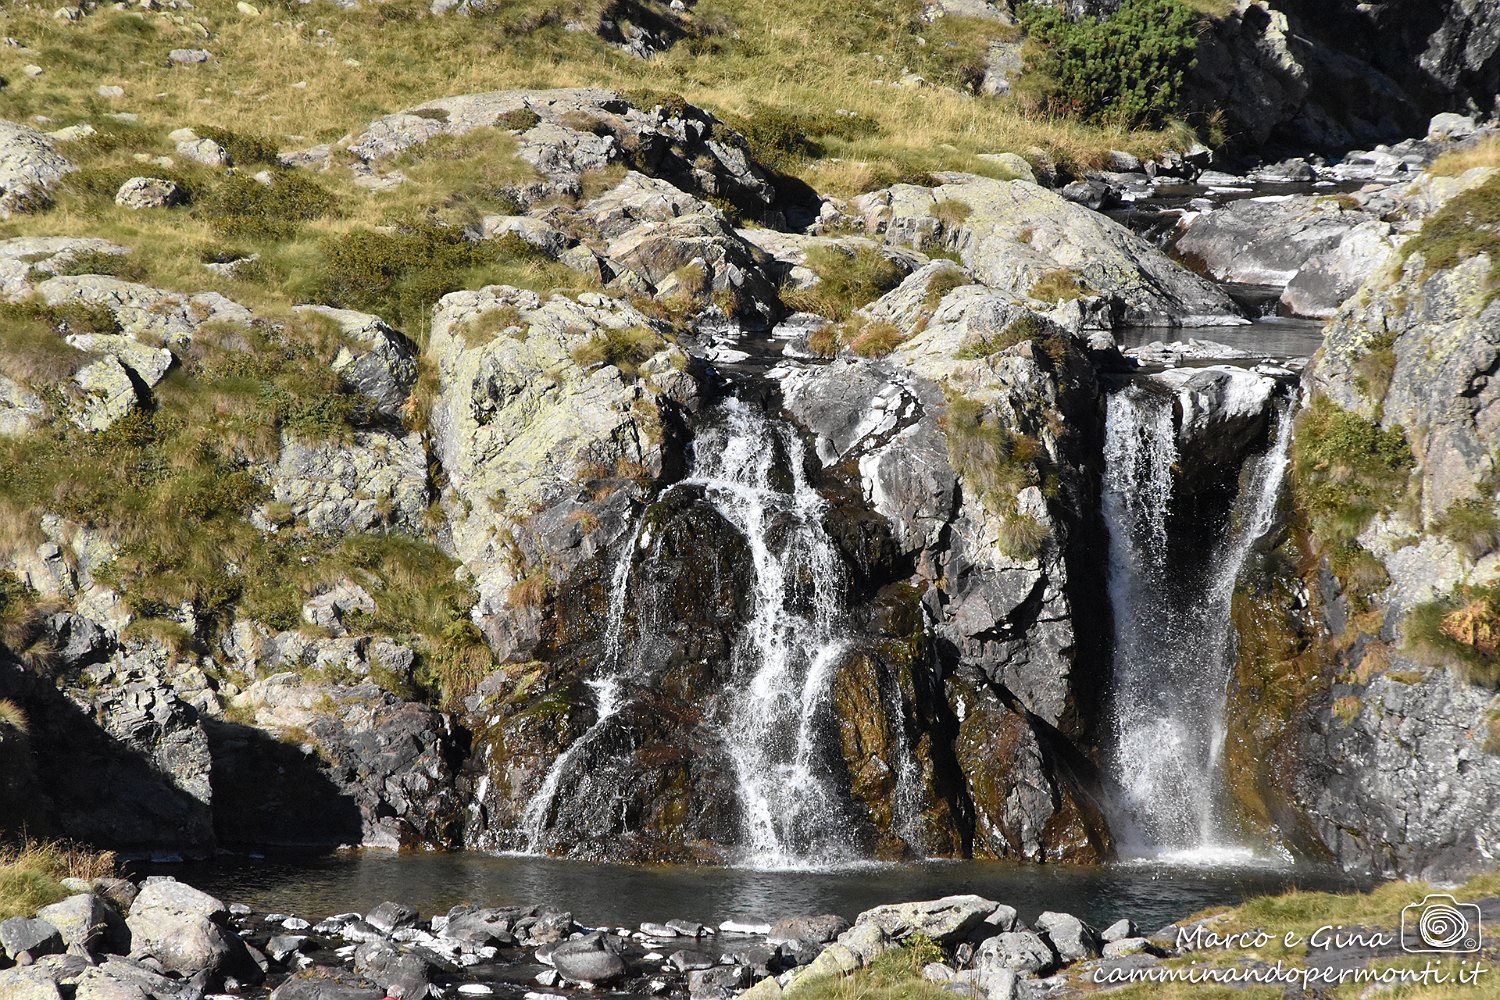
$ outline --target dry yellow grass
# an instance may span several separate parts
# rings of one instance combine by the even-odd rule
[[[1429,169],[1429,173],[1435,176],[1458,176],[1472,169],[1482,167],[1500,167],[1500,137],[1489,137],[1467,148],[1446,153],[1439,157]]]

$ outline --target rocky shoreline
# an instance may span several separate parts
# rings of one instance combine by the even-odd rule
[[[852,922],[836,915],[809,915],[767,923],[728,921],[713,926],[675,917],[628,927],[596,927],[552,905],[489,907],[464,903],[428,917],[392,900],[363,913],[347,912],[313,919],[225,903],[169,876],[152,876],[139,883],[117,878],[67,881],[75,894],[28,917],[0,921],[0,994],[8,1000],[210,1000],[219,996],[279,1000],[368,1000],[498,996],[529,1000],[599,995],[727,1000],[736,996],[760,1000],[804,993],[855,972],[900,949],[920,949],[920,978],[958,997],[998,1000],[1083,996],[1082,983],[1112,973],[1149,968],[1179,954],[1179,924],[1146,932],[1125,916],[1101,929],[1065,912],[1044,912],[1028,923],[1009,905],[970,894],[866,909]]]

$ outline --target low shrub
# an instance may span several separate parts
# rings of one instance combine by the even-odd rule
[[[778,170],[790,171],[802,162],[822,156],[825,151],[822,139],[838,139],[848,141],[877,134],[880,128],[874,120],[857,115],[798,111],[754,103],[745,115],[724,115],[725,123],[743,135],[756,159]]]
[[[236,167],[263,166],[279,166],[279,151],[275,143],[268,138],[243,133],[211,125],[197,125],[191,130],[200,138],[215,142],[225,150]]]
[[[1036,463],[1041,451],[1036,439],[1007,427],[981,403],[949,390],[943,423],[951,463],[965,485],[988,511],[1004,518],[1017,518],[1016,498],[1020,491],[1039,482],[1039,473]],[[1025,534],[1026,526],[1018,524],[1014,527],[1018,534]]]
[[[1364,352],[1354,363],[1355,384],[1367,398],[1378,405],[1383,403],[1395,371],[1396,361],[1393,334],[1385,333],[1378,336],[1367,345]]]
[[[852,352],[859,356],[869,358],[878,358],[887,356],[908,339],[898,328],[889,322],[878,320],[856,325],[844,331],[843,336]]]
[[[71,892],[60,884],[64,878],[96,879],[116,875],[117,865],[113,852],[99,852],[65,843],[25,840],[17,844],[0,848],[0,920],[34,916],[37,910],[67,897]]]
[[[949,269],[945,269],[932,277],[924,293],[924,306],[929,310],[934,310],[951,291],[976,283],[965,272]]]
[[[1491,298],[1500,287],[1500,177],[1492,177],[1479,186],[1454,197],[1425,222],[1418,234],[1403,245],[1401,252],[1403,263],[1420,254],[1423,261],[1423,277],[1451,269],[1472,258],[1487,254],[1490,262],[1487,295]]]
[[[621,330],[607,329],[572,351],[571,356],[575,362],[585,367],[597,365],[612,365],[627,377],[634,378],[638,376],[640,366],[665,346],[665,341],[656,332],[644,327],[633,327]]]
[[[208,223],[215,234],[223,238],[259,240],[290,238],[304,223],[322,218],[333,212],[337,203],[332,193],[316,180],[295,171],[276,171],[268,185],[242,173],[229,176],[216,183],[197,199],[193,213]]]
[[[1036,518],[1028,514],[1014,513],[1003,518],[1000,523],[998,537],[998,546],[1003,553],[1011,558],[1022,561],[1033,560],[1039,555],[1045,542],[1050,536],[1049,530]]]
[[[1408,649],[1429,662],[1458,667],[1470,682],[1494,688],[1500,687],[1500,583],[1482,587],[1461,587],[1442,598],[1416,606],[1408,614],[1402,627]]]
[[[1307,514],[1313,536],[1324,543],[1352,542],[1375,515],[1391,510],[1400,498],[1414,461],[1404,434],[1398,429],[1385,430],[1319,395],[1297,417],[1293,456],[1293,471],[1299,499]]]
[[[1027,75],[1022,84],[1051,112],[1078,116],[1099,123],[1129,128],[1141,126],[1158,127],[1180,113],[1185,78],[1195,61],[1199,15],[1180,0],[1124,0],[1111,15],[1071,19],[1066,6],[1031,2],[1020,8],[1020,19],[1028,37]]]
[[[875,247],[861,246],[851,249],[836,245],[814,247],[807,254],[806,264],[820,279],[812,288],[786,291],[782,296],[784,302],[793,309],[814,313],[836,320],[846,320],[853,310],[870,302],[899,285],[904,276],[902,270]]]
[[[1065,269],[1055,269],[1045,273],[1034,282],[1028,293],[1031,298],[1047,302],[1066,302],[1096,294],[1074,273]]]

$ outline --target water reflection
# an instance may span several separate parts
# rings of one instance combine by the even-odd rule
[[[1066,910],[1101,926],[1125,916],[1150,929],[1207,907],[1293,887],[1337,891],[1363,887],[1355,878],[1325,869],[1250,865],[1231,868],[1135,863],[1092,868],[972,862],[932,862],[916,865],[874,865],[828,872],[774,872],[678,866],[641,867],[472,853],[443,854],[348,854],[310,859],[221,859],[209,863],[146,867],[146,873],[172,874],[224,899],[265,911],[289,912],[315,919],[347,910],[365,911],[387,898],[406,902],[429,916],[460,902],[500,905],[547,903],[571,910],[581,922],[633,926],[643,921],[681,917],[715,924],[727,919],[762,922],[795,915],[831,912],[851,918],[874,905],[972,892],[1015,906],[1027,920],[1044,910]]]

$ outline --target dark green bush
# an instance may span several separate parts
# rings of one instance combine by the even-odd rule
[[[1029,81],[1049,111],[1127,127],[1158,126],[1179,112],[1184,79],[1193,65],[1199,16],[1179,0],[1125,0],[1114,13],[1106,17],[1071,20],[1062,7],[1031,3],[1021,8],[1021,22],[1031,42],[1027,69]]]
[[[427,311],[443,294],[484,283],[484,271],[501,263],[505,250],[493,244],[472,242],[456,229],[424,220],[389,232],[362,229],[329,238],[322,243],[322,260],[308,290],[313,301],[375,313],[405,329],[418,330],[425,325]]]
[[[1297,418],[1293,465],[1298,496],[1307,514],[1314,537],[1325,543],[1351,543],[1375,515],[1392,509],[1400,498],[1414,461],[1404,435],[1397,429],[1385,430],[1342,408],[1327,398],[1319,395]]]
[[[277,145],[268,138],[241,133],[215,126],[199,125],[193,127],[193,131],[199,138],[211,140],[224,148],[233,164],[238,167],[261,166],[275,166],[279,165]]]
[[[778,107],[755,104],[747,115],[725,115],[726,124],[743,134],[756,158],[774,169],[788,171],[802,161],[819,157],[825,152],[822,140],[833,138],[848,141],[877,133],[880,127],[873,120],[858,115],[800,112]]]
[[[269,186],[243,174],[237,174],[224,178],[201,196],[194,213],[206,220],[217,235],[227,238],[282,239],[294,234],[303,223],[324,217],[334,210],[337,202],[332,193],[315,180],[294,171],[276,171]]]

